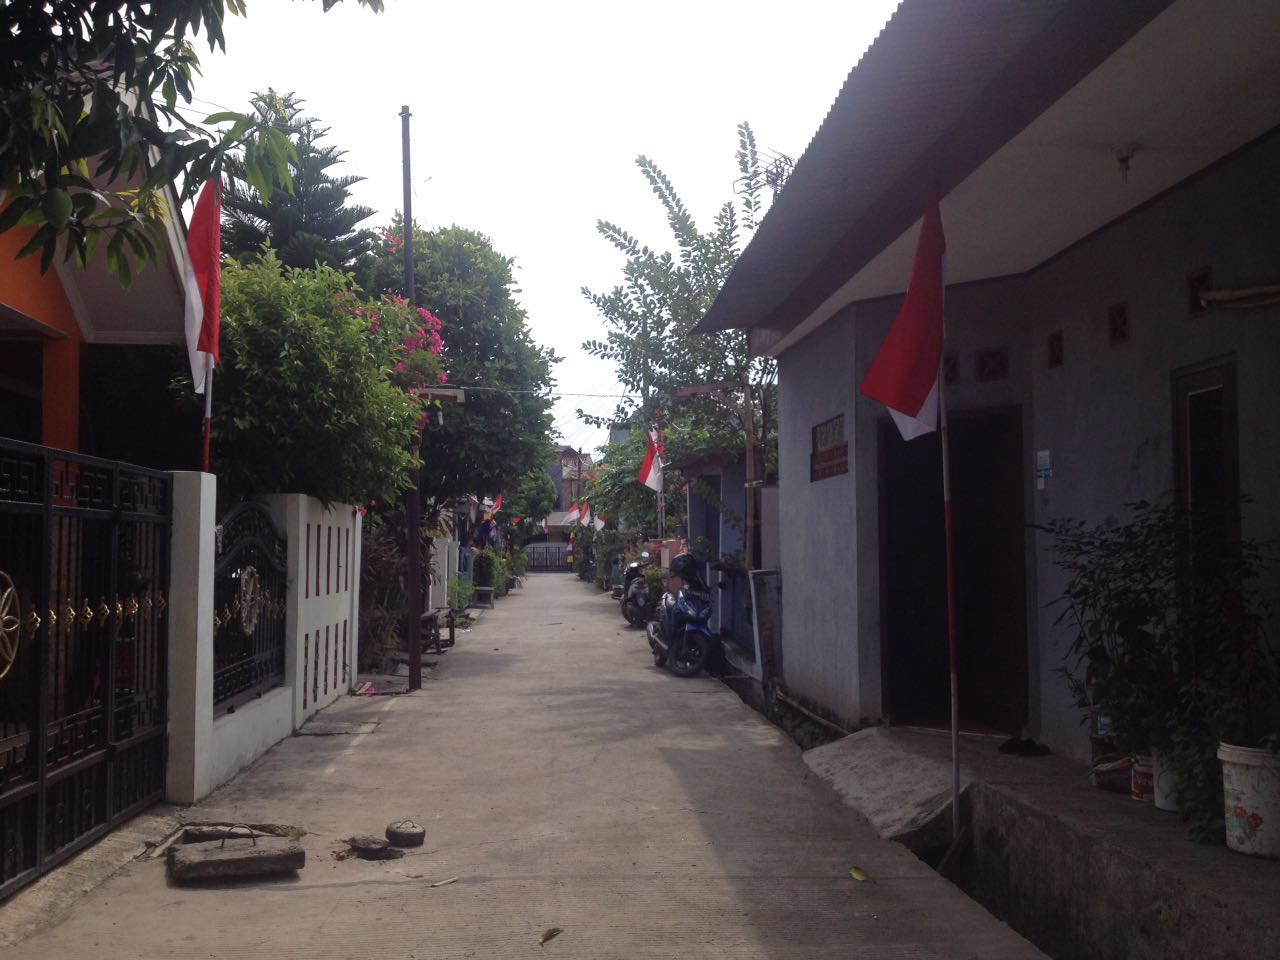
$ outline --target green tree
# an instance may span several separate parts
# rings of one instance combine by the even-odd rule
[[[238,113],[215,114],[204,122],[231,125],[215,135],[184,117],[178,103],[190,104],[199,63],[192,40],[203,30],[211,51],[224,48],[223,23],[227,13],[245,15],[246,0],[49,0],[0,4],[0,61],[6,68],[0,81],[0,181],[14,198],[0,216],[0,232],[19,226],[36,228],[20,255],[40,253],[42,270],[50,267],[61,239],[65,241],[65,258],[84,262],[101,239],[107,236],[107,266],[127,284],[135,268],[156,260],[165,223],[172,214],[164,199],[164,189],[182,179],[185,200],[213,175],[227,149],[240,148],[249,181],[264,192],[272,187],[271,170],[286,171],[290,143],[277,131]],[[363,5],[380,12],[383,0],[357,0]],[[339,0],[322,0],[325,11]]]
[[[769,436],[776,370],[771,358],[751,358],[743,331],[728,331],[693,337],[688,331],[705,315],[737,261],[745,232],[753,231],[762,213],[765,178],[750,125],[738,125],[738,196],[719,207],[712,230],[700,230],[664,172],[650,159],[641,155],[635,162],[665,210],[675,253],[646,246],[623,228],[601,219],[596,230],[624,256],[623,280],[609,292],[581,291],[600,313],[606,328],[605,338],[586,341],[584,350],[614,363],[619,381],[642,400],[621,402],[612,417],[617,422],[654,423],[660,412],[673,432],[671,440],[689,453],[712,453],[744,449],[743,424],[736,414],[709,397],[678,398],[681,389],[702,384],[731,381],[752,384],[755,432],[758,440]]]
[[[407,450],[425,418],[420,386],[439,375],[439,361],[421,315],[398,298],[386,297],[374,305],[361,302],[348,290],[348,276],[328,267],[305,270],[285,267],[272,251],[245,267],[232,262],[223,271],[222,353],[213,423],[216,470],[229,497],[241,498],[269,492],[304,492],[327,502],[390,503],[408,485],[413,461]]]
[[[459,226],[427,231],[414,227],[416,302],[429,305],[443,323],[448,343],[445,356],[451,382],[468,389],[465,404],[445,407],[440,418],[429,418],[423,437],[420,487],[425,503],[441,504],[469,494],[492,497],[514,488],[525,475],[551,460],[551,368],[558,358],[532,340],[524,311],[516,301],[511,259],[497,252],[487,237]],[[402,277],[403,222],[399,217],[376,243],[374,255],[359,274],[365,290],[400,290]]]
[[[519,480],[513,491],[504,497],[503,513],[512,518],[519,517],[534,524],[538,523],[550,513],[556,501],[556,489],[550,475],[545,468],[539,468],[529,472]]]
[[[301,116],[304,102],[292,93],[279,94],[270,89],[264,94],[255,94],[250,107],[258,123],[269,126],[287,136],[295,149],[288,170],[292,191],[277,186],[264,193],[250,183],[242,155],[227,156],[224,167],[228,179],[224,196],[223,250],[243,261],[259,253],[266,243],[275,248],[282,263],[294,267],[309,267],[318,263],[346,270],[352,269],[358,256],[368,252],[374,235],[371,230],[355,230],[357,224],[375,213],[371,207],[348,203],[350,188],[365,179],[358,176],[333,177],[328,170],[341,163],[346,151],[324,142],[330,128],[318,126],[316,118]]]
[[[647,450],[647,431],[634,429],[626,439],[606,445],[602,450],[596,466],[587,480],[585,499],[589,501],[593,514],[605,517],[611,525],[651,534],[657,533],[656,492],[638,482],[638,475]],[[685,513],[684,481],[681,472],[668,467],[664,472],[667,526],[670,533],[678,532]],[[673,459],[673,448],[667,443],[668,458]]]

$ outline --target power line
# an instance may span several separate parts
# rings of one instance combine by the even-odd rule
[[[461,386],[465,390],[500,392],[511,394],[534,395],[541,396],[551,399],[566,397],[587,397],[617,399],[640,399],[640,394],[616,394],[571,392],[555,391],[547,394],[537,390],[484,386]],[[451,383],[450,386],[459,386]]]

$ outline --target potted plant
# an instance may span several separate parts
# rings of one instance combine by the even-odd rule
[[[1125,522],[1110,520],[1091,526],[1076,520],[1056,520],[1040,528],[1051,537],[1049,548],[1066,577],[1062,593],[1054,602],[1062,607],[1055,623],[1070,628],[1071,638],[1062,670],[1085,721],[1092,723],[1095,743],[1112,743],[1129,760],[1131,793],[1136,799],[1151,800],[1151,751],[1168,749],[1172,741],[1168,717],[1178,701],[1180,684],[1177,655],[1175,537],[1171,510],[1144,501],[1128,505],[1133,515]],[[1105,769],[1115,757],[1096,757]]]
[[[1058,621],[1074,628],[1065,672],[1079,703],[1111,716],[1119,746],[1134,753],[1153,749],[1174,780],[1178,807],[1193,839],[1222,842],[1224,827],[1232,849],[1280,857],[1280,764],[1276,755],[1280,717],[1277,663],[1263,631],[1269,608],[1259,583],[1266,564],[1262,547],[1253,540],[1230,540],[1204,523],[1196,536],[1174,503],[1167,499],[1129,504],[1130,518],[1089,527],[1077,521],[1057,521],[1045,527],[1056,562],[1067,574]]]
[[[1264,565],[1261,547],[1252,540],[1234,544],[1228,554],[1214,558],[1213,576],[1197,578],[1195,602],[1205,605],[1201,630],[1210,643],[1202,673],[1206,709],[1217,743],[1216,756],[1222,765],[1224,829],[1227,847],[1242,853],[1280,859],[1280,665],[1264,631],[1270,607],[1258,584]]]

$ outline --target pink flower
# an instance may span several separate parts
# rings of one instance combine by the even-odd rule
[[[367,515],[367,510],[365,506],[361,505],[358,509],[359,514],[363,517]]]
[[[440,373],[437,381],[441,384],[446,384],[448,381],[448,373]]]
[[[400,361],[395,365],[394,370],[397,372],[405,372],[407,369],[407,363],[404,361]]]

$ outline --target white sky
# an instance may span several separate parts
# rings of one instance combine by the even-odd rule
[[[884,24],[898,0],[758,2],[754,0],[647,0],[643,3],[390,0],[378,16],[348,0],[324,15],[320,3],[250,0],[248,19],[228,18],[226,55],[203,54],[197,108],[245,110],[251,93],[271,87],[306,99],[305,112],[330,127],[329,142],[349,152],[333,173],[364,176],[352,197],[378,211],[365,226],[381,226],[402,206],[400,106],[411,109],[414,218],[427,229],[456,223],[489,235],[498,251],[514,259],[518,286],[534,337],[565,358],[555,369],[558,392],[619,393],[610,365],[584,354],[579,344],[603,333],[604,324],[579,289],[608,290],[620,280],[623,258],[594,230],[597,219],[611,220],[654,247],[669,248],[670,236],[660,206],[633,162],[638,154],[648,155],[664,170],[701,227],[733,192],[737,123],[750,121],[761,149],[800,157],[854,64]],[[589,450],[604,442],[605,434],[576,420],[575,407],[600,415],[612,411],[615,399],[565,396],[555,404],[557,439]]]

